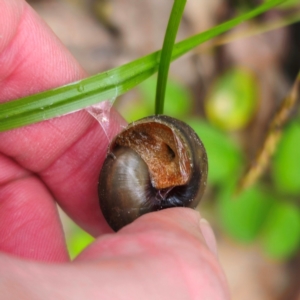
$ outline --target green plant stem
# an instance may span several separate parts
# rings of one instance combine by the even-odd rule
[[[108,99],[114,98],[128,91],[149,77],[157,71],[159,63],[160,51],[158,51],[122,66],[108,71],[68,85],[16,100],[4,103],[0,105],[0,131],[4,131],[35,123],[82,109],[89,106]],[[172,53],[172,60],[176,59],[202,43],[227,31],[244,21],[248,20],[284,2],[284,0],[270,0],[253,10],[204,32],[191,37],[174,45]]]
[[[186,2],[186,0],[175,0],[172,9],[167,28],[161,53],[160,61],[159,65],[157,82],[156,93],[155,110],[155,114],[163,114],[164,102],[166,88],[168,76],[169,69],[171,61],[172,53],[173,48],[178,30]]]

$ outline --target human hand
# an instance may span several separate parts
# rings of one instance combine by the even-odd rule
[[[97,122],[84,110],[62,117],[6,132],[0,134],[0,279],[1,299],[199,299],[228,299],[228,292],[223,273],[217,259],[213,234],[206,222],[200,222],[200,215],[191,209],[175,208],[145,215],[117,233],[112,233],[104,220],[98,205],[97,186],[99,171],[103,162],[108,142],[107,137]],[[0,0],[0,103],[82,79],[86,73],[24,0]],[[82,252],[74,262],[70,263],[59,217],[57,212],[56,203],[60,205],[73,220],[91,234],[98,237],[95,242]],[[109,138],[113,136],[125,125],[122,119],[113,109],[110,116]]]

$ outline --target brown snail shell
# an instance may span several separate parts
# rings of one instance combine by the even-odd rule
[[[201,141],[191,127],[176,119],[163,115],[157,115],[144,118],[132,123],[112,140],[100,174],[98,191],[101,209],[106,220],[113,230],[117,230],[130,223],[143,214],[171,207],[188,207],[195,208],[204,192],[206,186],[208,166],[206,151]]]

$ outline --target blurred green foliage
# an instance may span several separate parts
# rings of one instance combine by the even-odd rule
[[[139,95],[139,99],[135,99],[136,103],[128,106],[122,110],[122,114],[125,119],[129,122],[131,122],[142,118],[154,114],[154,102],[156,90],[156,85],[157,77],[153,76],[141,83],[138,87]],[[192,103],[192,99],[189,91],[173,79],[169,79],[167,84],[165,98],[165,102],[164,113],[179,119],[185,119],[189,114],[191,109]]]
[[[271,210],[268,214],[263,228],[262,229],[261,237],[262,243],[264,249],[271,257],[279,259],[283,259],[287,258],[293,254],[299,249],[300,241],[300,214],[299,207],[290,203],[286,203],[283,201],[276,201]]]
[[[216,205],[222,228],[228,232],[234,238],[242,242],[251,242],[258,236],[266,217],[273,203],[273,199],[269,194],[258,187],[253,187],[243,192],[238,196],[234,196],[234,190],[236,186],[236,183],[232,184],[229,179],[227,182],[228,186],[217,195],[217,201]]]
[[[190,112],[192,103],[192,99],[190,94],[188,90],[174,80],[170,79],[167,84],[166,91],[165,100],[164,113],[171,116],[175,118],[181,119],[187,116]],[[156,82],[156,75],[148,79],[139,85],[139,89],[141,93],[141,96],[144,100],[150,114],[153,113],[153,102],[155,98]]]
[[[258,101],[258,89],[255,77],[251,71],[241,68],[233,68],[235,69],[230,69],[222,75],[218,77],[215,83],[213,84],[205,102],[205,109],[207,117],[211,123],[224,130],[238,130],[244,128],[252,118],[256,109]]]
[[[205,146],[207,152],[209,163],[208,183],[211,185],[223,185],[227,184],[228,179],[236,175],[240,171],[243,164],[243,157],[241,149],[238,146],[227,134],[214,127],[204,120],[199,118],[193,118],[185,120],[195,131],[201,139]]]
[[[73,259],[95,239],[75,224],[73,223],[69,226],[71,227],[71,231],[67,236],[67,246],[70,256],[71,259]]]
[[[287,126],[285,130],[282,138],[279,144],[272,165],[273,169],[272,175],[275,185],[277,189],[284,193],[293,195],[298,196],[300,195],[300,157],[299,153],[300,145],[300,124],[298,120],[292,122]]]

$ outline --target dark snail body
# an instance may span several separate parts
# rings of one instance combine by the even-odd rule
[[[160,115],[145,118],[131,124],[115,138],[110,145],[107,156],[100,174],[98,191],[100,200],[100,205],[104,216],[108,223],[115,231],[132,222],[138,217],[146,213],[172,207],[188,207],[195,208],[204,192],[207,178],[207,158],[204,146],[193,130],[185,123],[167,116]]]

